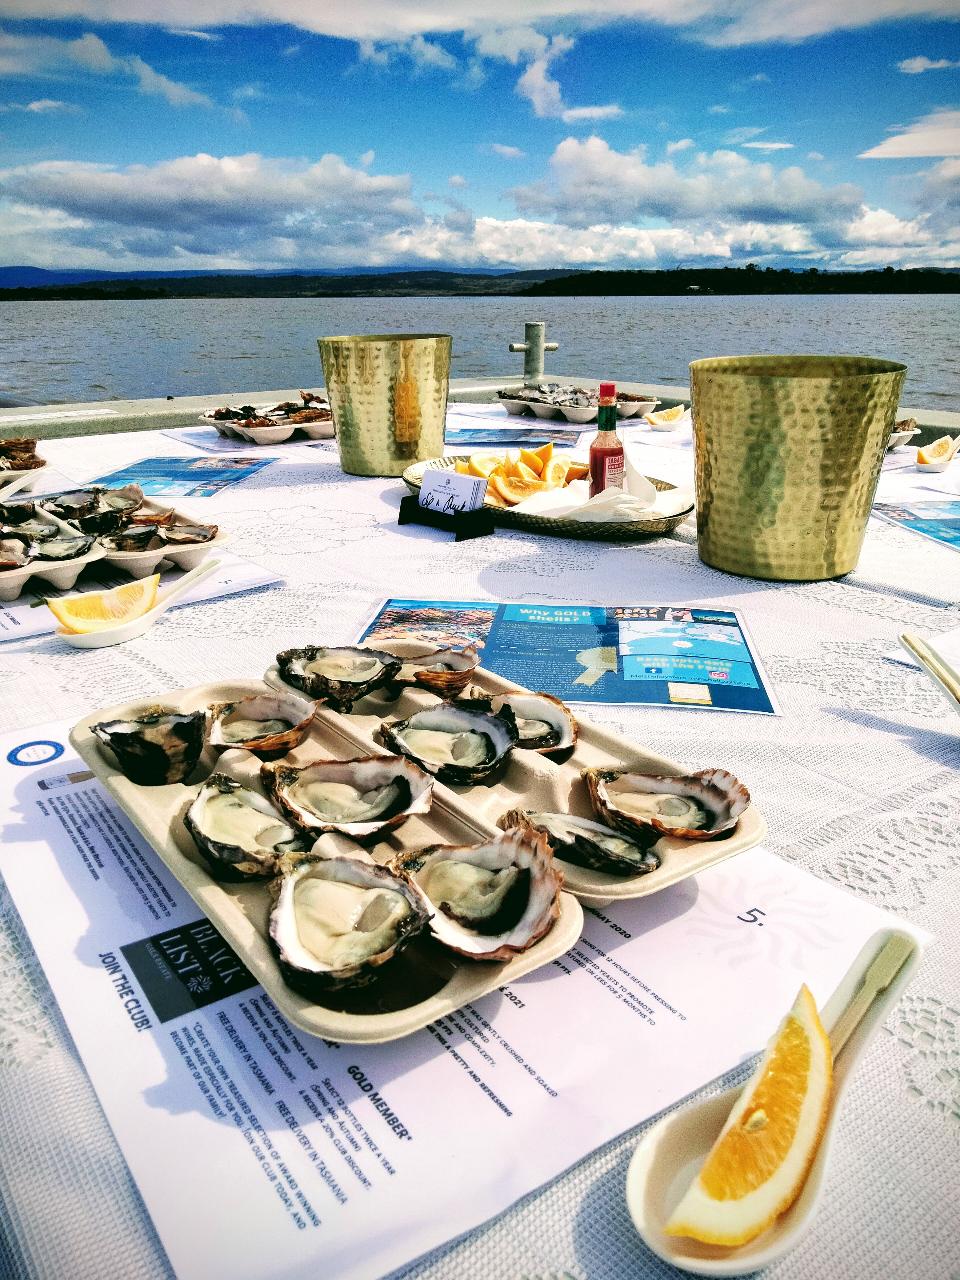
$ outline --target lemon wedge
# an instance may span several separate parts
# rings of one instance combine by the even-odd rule
[[[916,461],[922,465],[927,465],[947,462],[951,460],[960,448],[960,436],[955,438],[945,435],[928,445],[918,449]]]
[[[677,422],[682,419],[686,411],[686,406],[682,403],[671,408],[660,411],[654,411],[644,415],[646,421],[653,426],[666,426]]]
[[[76,634],[84,634],[102,630],[131,621],[142,616],[156,604],[160,575],[155,574],[149,577],[132,581],[105,592],[89,592],[45,601],[47,606],[58,620],[64,630]]]

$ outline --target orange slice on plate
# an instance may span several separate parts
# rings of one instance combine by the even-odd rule
[[[832,1051],[809,989],[804,985],[730,1114],[699,1173],[666,1224],[665,1233],[716,1245],[739,1246],[755,1238],[792,1204],[801,1191],[823,1133],[829,1109],[832,1084]]]
[[[656,412],[651,412],[644,415],[646,421],[652,425],[664,425],[679,421],[684,415],[686,411],[686,406],[681,403],[671,408]]]
[[[568,464],[560,458],[554,458],[544,464],[541,474],[541,479],[548,488],[562,487],[567,481]]]
[[[541,475],[544,465],[544,459],[536,452],[521,448],[520,451],[520,461],[529,468],[537,475]]]
[[[590,473],[588,464],[578,463],[572,462],[567,464],[566,479],[567,484],[576,479],[584,479],[588,477]]]
[[[539,457],[544,465],[550,462],[553,455],[554,446],[552,442],[548,442],[532,452]]]
[[[502,455],[487,453],[475,453],[470,455],[467,465],[469,473],[481,478],[488,478],[492,471],[504,461]]]
[[[920,465],[926,465],[949,461],[954,455],[960,445],[960,437],[953,438],[946,435],[928,445],[918,449],[916,460]]]
[[[76,634],[84,634],[101,630],[139,618],[156,604],[160,574],[155,574],[149,577],[132,581],[105,592],[90,592],[44,601],[66,631]]]
[[[545,490],[546,485],[536,477],[532,480],[511,476],[494,475],[490,481],[490,488],[510,506],[518,504],[534,494]]]

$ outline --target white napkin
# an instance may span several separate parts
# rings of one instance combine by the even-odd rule
[[[634,465],[628,463],[626,470],[627,489],[607,489],[593,498],[589,498],[589,482],[585,480],[574,481],[566,487],[536,493],[512,509],[520,513],[557,518],[569,518],[591,522],[631,522],[654,519],[679,513],[692,504],[692,492],[688,489],[677,489],[660,492]]]

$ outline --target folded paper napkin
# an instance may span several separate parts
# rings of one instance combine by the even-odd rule
[[[593,522],[626,522],[648,521],[681,513],[692,505],[692,492],[688,489],[658,490],[642,473],[634,450],[625,449],[625,490],[607,489],[593,498],[589,498],[589,482],[585,480],[574,481],[566,487],[537,493],[512,509],[516,512],[554,518],[562,518]]]

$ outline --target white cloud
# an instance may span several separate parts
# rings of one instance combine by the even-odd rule
[[[528,65],[515,86],[516,92],[530,101],[536,116],[543,118],[558,118],[567,123],[615,118],[623,115],[622,108],[615,104],[592,106],[570,107],[564,104],[560,85],[550,72],[551,64],[574,47],[574,41],[562,35],[555,35],[541,54],[534,58]]]
[[[466,188],[469,184],[466,178],[459,174],[453,174],[448,179],[448,184],[450,187],[459,189]]]
[[[766,152],[774,152],[793,148],[794,144],[784,142],[772,141],[749,141],[741,144],[745,149],[754,149]]]
[[[167,33],[172,35],[191,38],[202,41],[213,42],[221,40],[222,35],[203,30],[176,28],[169,28]]]
[[[504,158],[513,159],[523,158],[526,154],[521,148],[512,145],[497,143],[491,143],[490,150],[494,153]]]
[[[516,26],[503,29],[485,31],[475,37],[475,47],[480,56],[504,60],[514,65],[543,56],[546,52],[549,42],[546,36],[528,26]]]
[[[258,101],[265,100],[267,96],[260,84],[256,83],[247,84],[239,86],[231,91],[231,97],[235,102],[248,101]]]
[[[897,62],[897,68],[903,73],[913,75],[919,74],[931,70],[960,68],[960,61],[952,60],[944,58],[932,60],[924,56],[916,56]]]
[[[450,70],[455,69],[458,65],[456,58],[437,43],[425,40],[421,35],[415,35],[407,46],[407,51],[415,64],[422,67]]]
[[[743,126],[728,131],[724,136],[723,140],[726,145],[740,145],[759,136],[761,134],[765,132],[767,127],[749,126]]]
[[[825,156],[820,152],[815,150],[807,153],[807,159],[817,162],[821,162],[825,160]]]
[[[936,110],[909,126],[899,127],[883,142],[860,154],[860,158],[895,158],[946,157],[960,155],[960,111],[941,108]]]
[[[666,144],[666,154],[669,155],[685,151],[694,147],[696,142],[691,138],[683,138],[676,141],[671,141]]]
[[[720,104],[714,104],[708,107],[708,113],[717,115],[728,114],[731,109],[728,105]]]
[[[632,19],[682,28],[708,43],[730,45],[793,41],[836,30],[850,30],[907,18],[957,18],[956,0],[817,0],[525,0],[521,7],[516,0],[449,0],[443,5],[418,5],[390,0],[213,0],[198,6],[195,0],[29,0],[29,15],[23,14],[27,0],[16,0],[17,15],[41,19],[85,19],[102,23],[150,24],[194,33],[231,25],[285,24],[319,34],[358,40],[402,42],[416,35],[466,33],[510,49],[510,32],[518,48],[517,61],[538,57],[543,51],[531,46],[529,33],[537,23],[564,22],[570,29]]]
[[[0,113],[19,112],[41,115],[58,114],[58,113],[69,114],[79,113],[79,108],[72,104],[59,100],[45,98],[34,100],[28,103],[14,103],[0,104]]]
[[[359,158],[359,162],[362,167],[367,168],[372,164],[375,158],[375,152],[372,148],[362,153]]]
[[[161,97],[171,105],[179,107],[196,106],[211,107],[213,103],[209,97],[165,76],[136,55],[115,56],[101,38],[91,33],[70,41],[44,36],[17,36],[0,31],[0,75],[27,76],[64,73],[79,68],[95,75],[113,75],[134,79],[141,94]]]
[[[881,245],[889,247],[921,244],[930,241],[930,234],[925,225],[926,219],[922,217],[911,220],[904,220],[887,210],[863,206],[859,214],[850,222],[845,231],[846,238],[850,243],[864,246]]]

